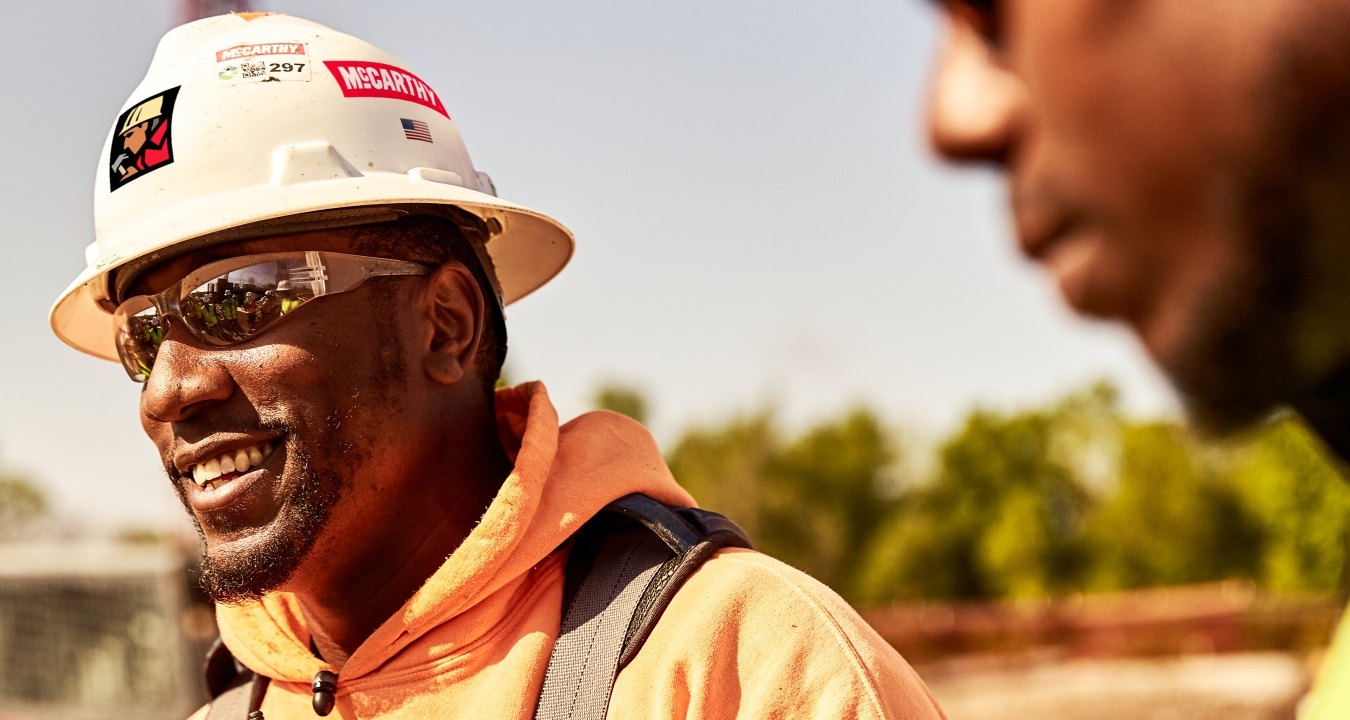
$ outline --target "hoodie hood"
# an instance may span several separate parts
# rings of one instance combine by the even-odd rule
[[[607,503],[632,492],[643,492],[669,504],[692,506],[694,500],[676,484],[648,430],[627,417],[607,411],[589,412],[559,428],[557,414],[542,383],[534,382],[498,391],[495,400],[502,444],[514,458],[514,467],[476,527],[428,581],[354,652],[340,671],[339,693],[357,687],[377,669],[387,670],[404,663],[451,662],[456,654],[489,641],[494,629],[532,593],[531,573],[543,565],[562,563],[556,550]],[[308,683],[318,671],[335,669],[312,654],[311,636],[296,596],[279,591],[252,603],[218,607],[217,613],[222,639],[237,659],[247,667],[276,681]],[[431,633],[435,637],[419,644],[416,653],[402,652]]]

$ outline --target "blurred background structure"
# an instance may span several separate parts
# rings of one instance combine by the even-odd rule
[[[368,3],[256,0],[255,9],[294,12],[389,48],[443,95],[476,161],[511,198],[561,218],[579,237],[575,261],[553,285],[509,308],[511,378],[544,378],[563,418],[599,406],[631,414],[652,426],[677,474],[704,504],[736,517],[763,548],[840,589],[926,676],[953,720],[1042,715],[1069,718],[1288,718],[1347,595],[1350,491],[1298,424],[1283,418],[1245,442],[1214,446],[1187,433],[1168,392],[1125,332],[1073,319],[1034,272],[1012,261],[1001,184],[991,175],[948,169],[930,156],[922,139],[920,106],[938,19],[927,1],[632,3]],[[133,0],[79,6],[35,3],[8,8],[13,65],[0,78],[10,108],[9,172],[0,177],[13,268],[0,288],[5,346],[0,375],[0,718],[177,717],[201,699],[194,668],[210,630],[209,613],[184,583],[196,540],[136,421],[136,390],[119,368],[64,348],[47,329],[46,308],[77,271],[93,234],[90,183],[103,160],[98,149],[168,26],[241,3],[224,0]]]
[[[174,719],[186,717],[206,698],[197,670],[214,634],[213,617],[205,602],[189,589],[182,549],[157,541],[143,543],[65,542],[0,544],[0,689],[0,708],[16,717],[71,720],[111,718]]]

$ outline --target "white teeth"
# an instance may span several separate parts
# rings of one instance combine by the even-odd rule
[[[197,485],[205,487],[222,475],[236,472],[242,473],[261,464],[273,452],[274,446],[271,441],[224,453],[216,458],[191,466],[188,473]]]

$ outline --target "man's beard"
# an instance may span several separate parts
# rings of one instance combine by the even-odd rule
[[[1293,330],[1298,288],[1296,282],[1302,257],[1304,217],[1290,203],[1293,187],[1260,189],[1252,188],[1242,195],[1246,198],[1240,252],[1251,252],[1244,271],[1252,273],[1213,291],[1192,309],[1193,334],[1164,368],[1182,397],[1192,422],[1204,433],[1226,436],[1255,424],[1292,396],[1298,384],[1295,362],[1296,345]]]
[[[1350,34],[1333,30],[1339,37],[1328,37],[1327,20],[1318,16],[1286,31],[1276,61],[1250,104],[1260,110],[1264,135],[1249,164],[1234,174],[1235,251],[1248,253],[1254,278],[1218,291],[1196,309],[1195,334],[1166,370],[1185,399],[1191,417],[1202,430],[1224,435],[1245,428],[1325,381],[1326,376],[1343,368],[1348,358],[1339,337],[1350,330],[1350,312],[1327,312],[1326,300],[1315,295],[1337,284],[1320,278],[1350,262],[1350,213],[1344,209],[1350,186],[1350,60],[1345,48]],[[1332,287],[1340,299],[1348,291],[1343,287]]]
[[[245,548],[212,549],[207,545],[205,536],[182,492],[179,493],[202,541],[202,552],[198,574],[200,587],[214,602],[225,604],[241,604],[258,599],[288,582],[308,555],[328,522],[332,507],[342,498],[342,483],[334,477],[326,477],[303,451],[288,447],[288,465],[294,464],[298,477],[282,513]]]

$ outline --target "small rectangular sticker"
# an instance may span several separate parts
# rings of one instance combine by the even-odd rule
[[[405,118],[401,118],[401,125],[404,131],[405,137],[410,140],[416,140],[430,143],[434,142],[430,132],[429,127],[426,122]]]
[[[217,79],[234,84],[254,82],[272,82],[285,80],[306,81],[311,80],[311,70],[306,47],[304,43],[271,43],[263,44],[239,45],[217,51],[215,55]]]
[[[330,71],[342,90],[344,97],[373,97],[403,100],[427,107],[449,118],[448,112],[435,92],[424,82],[411,72],[388,64],[368,61],[333,61],[325,60],[324,64]]]

